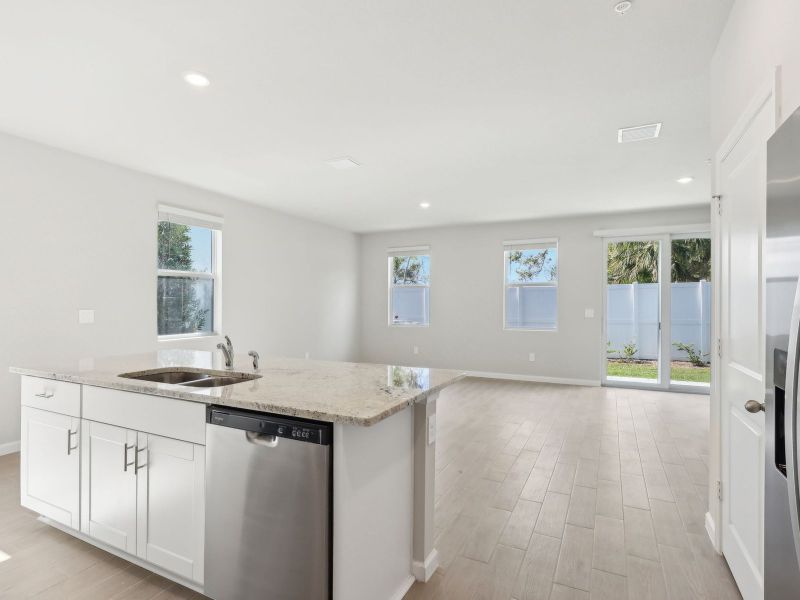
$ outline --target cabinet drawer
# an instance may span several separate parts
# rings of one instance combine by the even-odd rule
[[[149,433],[205,445],[205,432],[206,404],[99,387],[83,386],[83,418],[143,432]]]
[[[81,386],[78,384],[28,376],[23,376],[21,380],[21,405],[28,406],[75,417],[81,417]]]

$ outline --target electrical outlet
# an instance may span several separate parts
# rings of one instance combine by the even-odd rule
[[[595,314],[594,309],[590,308],[586,308],[585,311],[585,317],[586,319],[590,319],[594,318]]]
[[[79,324],[90,324],[94,323],[95,316],[94,314],[94,310],[88,309],[78,309],[78,320]]]
[[[78,368],[81,372],[93,370],[95,363],[94,358],[88,357],[90,358],[80,358],[79,361]]]
[[[418,346],[414,346],[413,349],[413,354],[418,355],[419,353],[419,348]]]
[[[305,359],[310,359],[310,352],[306,351],[305,354]]]
[[[536,358],[535,353],[529,353],[529,361],[531,362],[535,362]]]

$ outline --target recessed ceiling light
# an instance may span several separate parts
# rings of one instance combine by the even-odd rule
[[[326,161],[326,164],[334,168],[342,170],[351,169],[356,168],[360,166],[357,162],[350,158],[346,157],[337,158]]]
[[[617,3],[614,7],[615,12],[622,15],[628,12],[632,7],[633,3],[629,0],[624,0]]]
[[[188,72],[184,73],[183,77],[186,82],[191,85],[197,87],[207,87],[210,85],[210,81],[208,77],[201,73],[193,71]]]
[[[676,180],[678,183],[682,184],[686,184],[691,183],[694,179],[694,178],[690,176],[685,176],[687,177],[682,177]]]
[[[420,202],[419,204],[420,208],[425,209],[426,209],[430,208],[431,204],[428,202]]]
[[[662,126],[662,122],[644,125],[618,129],[618,143],[624,143],[654,139],[659,137]]]

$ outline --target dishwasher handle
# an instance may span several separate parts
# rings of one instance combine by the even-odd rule
[[[248,442],[257,445],[270,448],[274,448],[277,447],[279,440],[278,436],[274,435],[264,434],[252,431],[245,431],[245,435]]]

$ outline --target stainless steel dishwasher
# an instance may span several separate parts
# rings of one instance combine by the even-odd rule
[[[206,440],[205,594],[216,600],[329,600],[331,596],[332,480],[332,429],[330,424],[314,422],[212,405],[208,410]]]

